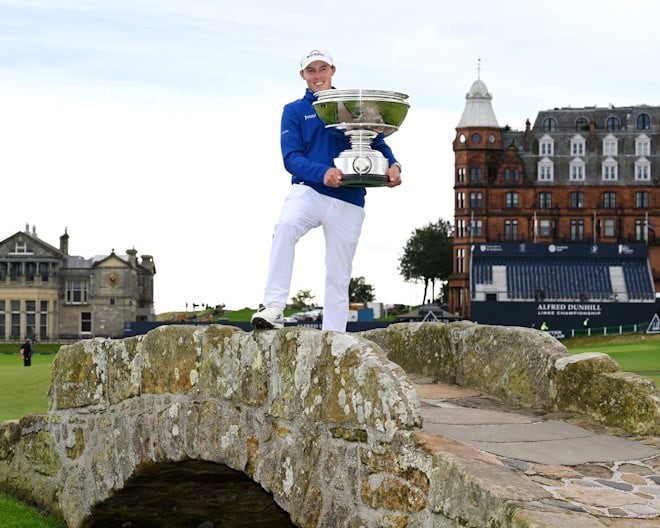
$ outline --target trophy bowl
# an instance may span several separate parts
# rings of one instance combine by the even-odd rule
[[[388,91],[360,89],[332,89],[316,92],[317,99],[313,104],[316,114],[325,123],[326,127],[344,135],[350,140],[351,148],[341,152],[335,160],[335,166],[344,173],[343,186],[371,187],[385,186],[388,182],[389,162],[381,152],[370,147],[373,141],[379,134],[387,136],[396,131],[405,119],[409,108],[406,94]]]

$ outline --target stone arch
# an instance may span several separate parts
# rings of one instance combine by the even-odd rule
[[[400,367],[388,361],[378,345],[359,336],[298,328],[248,333],[228,326],[176,326],[162,326],[145,335],[121,340],[91,339],[62,347],[54,361],[48,415],[35,415],[27,433],[21,421],[21,439],[12,455],[15,488],[53,510],[61,512],[70,527],[80,527],[95,506],[121,487],[143,464],[192,460],[213,461],[244,473],[272,494],[277,503],[301,526],[331,526],[362,518],[365,501],[372,507],[378,500],[362,480],[365,458],[384,455],[397,434],[421,427],[418,398]],[[36,452],[45,463],[35,465]],[[389,517],[390,511],[375,513]]]
[[[296,528],[287,512],[280,508],[269,493],[243,473],[215,463],[195,460],[172,463],[159,463],[143,467],[127,481],[122,489],[117,491],[107,500],[94,506],[90,518],[84,523],[83,528],[108,528],[113,525],[128,528],[145,528],[163,526],[170,528],[199,528],[251,526],[274,528]]]

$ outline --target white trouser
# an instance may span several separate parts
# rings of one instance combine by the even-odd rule
[[[322,329],[344,332],[348,318],[349,298],[349,286],[352,270],[352,263],[361,231],[365,213],[363,208],[319,193],[306,185],[294,184],[291,189],[283,205],[278,223],[275,227],[271,249],[268,275],[263,304],[267,306],[273,304],[285,308],[289,294],[294,263],[295,247],[299,239],[312,229],[322,225],[324,231],[326,256],[325,261],[326,274]]]

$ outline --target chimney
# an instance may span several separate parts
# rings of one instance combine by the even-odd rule
[[[67,233],[67,231],[65,227],[65,232],[64,234],[60,236],[60,250],[64,255],[68,255],[68,246],[69,236]]]
[[[531,124],[529,120],[530,119],[527,119],[525,125],[525,131],[523,139],[523,147],[524,151],[529,151],[530,147],[531,129]]]
[[[142,255],[141,258],[141,265],[145,268],[151,271],[155,274],[155,266],[152,255]]]
[[[128,257],[128,261],[132,268],[137,266],[137,250],[133,249],[130,249],[126,250],[127,255]]]

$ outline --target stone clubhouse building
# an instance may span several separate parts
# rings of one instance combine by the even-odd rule
[[[152,255],[141,255],[139,260],[135,249],[126,250],[126,255],[117,255],[113,249],[111,253],[88,258],[68,254],[69,236],[66,231],[60,238],[58,248],[37,237],[35,226],[26,225],[25,231],[20,231],[0,241],[0,342],[21,342],[26,339],[55,342],[96,337],[123,337],[125,323],[131,321],[151,321],[155,319],[154,309],[153,280],[156,270]]]

